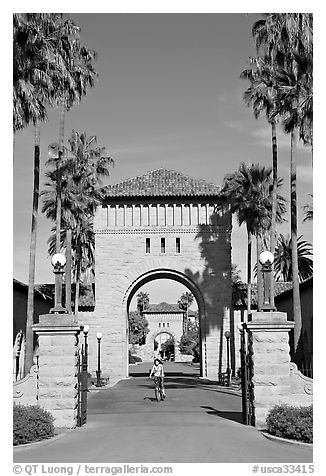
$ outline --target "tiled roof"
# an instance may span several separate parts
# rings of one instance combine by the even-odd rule
[[[237,286],[233,286],[232,295],[233,307],[247,307],[247,286],[245,283],[241,283],[241,284]],[[275,282],[274,290],[274,294],[275,298],[287,291],[292,289],[292,282]],[[257,306],[258,302],[257,285],[256,283],[252,283],[251,288],[251,303],[253,307]]]
[[[185,197],[192,196],[215,196],[219,194],[220,188],[216,184],[206,182],[205,180],[191,177],[182,173],[171,170],[160,168],[136,177],[126,179],[116,184],[109,185],[102,188],[103,198],[118,197],[156,197],[181,196]]]
[[[34,288],[34,296],[39,296],[42,300],[46,301],[53,302],[54,298],[54,296],[52,292],[45,292],[42,286],[44,285],[35,285]],[[13,279],[13,285],[14,289],[19,289],[26,293],[27,295],[28,291],[28,285],[14,278]]]
[[[178,304],[170,304],[166,302],[162,302],[158,304],[149,304],[148,308],[144,309],[144,314],[149,313],[180,313],[184,312],[179,306]]]

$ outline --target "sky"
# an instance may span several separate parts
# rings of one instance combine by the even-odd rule
[[[271,146],[270,129],[264,117],[256,120],[251,109],[244,104],[242,96],[248,84],[239,78],[241,71],[247,67],[248,57],[256,55],[250,29],[259,15],[240,13],[136,13],[74,13],[70,15],[81,28],[81,42],[99,53],[95,67],[99,74],[99,81],[78,106],[74,107],[66,116],[65,140],[73,130],[97,136],[98,146],[106,146],[115,163],[108,183],[114,183],[162,167],[174,170],[221,185],[225,174],[236,171],[241,162],[271,166]],[[14,149],[13,184],[13,277],[26,283],[28,279],[28,270],[32,201],[33,159],[34,129],[30,127],[16,134]],[[310,149],[298,146],[298,231],[312,244],[312,223],[302,224],[302,206],[311,200],[313,174]],[[52,223],[40,214],[38,226],[36,276],[36,283],[53,282],[53,275],[46,244]],[[41,189],[43,183],[48,144],[58,140],[59,124],[59,109],[49,111],[49,121],[41,126]],[[289,198],[289,183],[290,140],[278,126],[279,175],[284,178],[283,196]],[[246,266],[246,231],[234,224],[232,239],[232,261],[239,266],[245,280]],[[181,296],[178,287],[168,286],[165,299],[174,302]],[[160,302],[163,282],[151,290],[151,302]],[[288,221],[279,231],[287,235],[290,231]]]

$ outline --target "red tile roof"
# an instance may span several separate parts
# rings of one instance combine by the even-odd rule
[[[182,173],[171,170],[160,168],[136,177],[126,179],[116,184],[109,185],[102,188],[103,198],[118,197],[143,197],[192,196],[218,196],[221,188],[212,183],[209,183],[202,179],[194,178],[188,176]]]
[[[158,304],[149,304],[149,305],[143,312],[144,314],[149,313],[182,313],[186,312],[181,309],[180,308],[178,304],[171,304],[166,302],[162,302]]]

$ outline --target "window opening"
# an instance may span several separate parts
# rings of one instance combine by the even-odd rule
[[[165,245],[166,247],[165,242],[165,238],[161,238],[161,253],[165,253],[166,250]]]
[[[178,236],[176,239],[176,253],[180,253],[181,252],[181,248],[180,239]]]
[[[150,238],[146,238],[146,252],[147,254],[150,253]]]

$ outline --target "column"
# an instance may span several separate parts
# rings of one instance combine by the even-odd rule
[[[135,210],[135,206],[136,205],[132,204],[132,217],[131,215],[132,226],[134,226],[134,218]]]
[[[115,227],[117,227],[118,223],[118,206],[116,203],[115,208]]]
[[[253,379],[252,379],[255,419],[255,426],[260,429],[266,428],[266,417],[269,410],[274,406],[282,402],[282,397],[289,398],[291,394],[290,377],[290,358],[289,335],[290,330],[294,327],[294,323],[287,320],[287,313],[279,312],[252,312],[252,321],[247,323],[248,339],[251,347],[253,371]]]
[[[39,320],[39,324],[34,325],[33,329],[38,336],[39,344],[39,405],[49,411],[54,417],[54,426],[60,428],[74,428],[77,424],[77,401],[78,371],[77,367],[78,363],[78,335],[80,331],[80,326],[75,323],[72,315],[45,314],[40,316]]]

